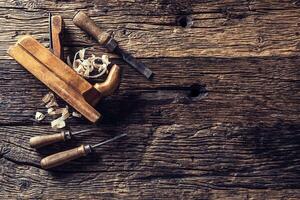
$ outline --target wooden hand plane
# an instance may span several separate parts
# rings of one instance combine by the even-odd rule
[[[42,82],[90,121],[93,122],[97,122],[101,118],[101,114],[93,107],[104,97],[110,95],[119,87],[121,71],[119,66],[113,65],[105,82],[92,85],[56,56],[31,36],[24,36],[19,39],[15,45],[9,48],[8,53],[13,58]]]

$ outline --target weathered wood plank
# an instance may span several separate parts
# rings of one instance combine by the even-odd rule
[[[70,21],[77,9],[82,9],[90,14],[93,18],[103,29],[114,32],[115,37],[122,47],[129,50],[137,57],[188,57],[211,56],[223,57],[276,56],[299,56],[299,35],[300,29],[298,20],[300,16],[299,5],[293,1],[288,1],[284,3],[263,2],[235,1],[229,1],[224,3],[206,2],[190,3],[179,1],[170,2],[161,1],[157,3],[150,1],[146,3],[126,1],[122,2],[116,1],[100,1],[96,3],[91,2],[85,3],[81,1],[71,3],[61,2],[57,4],[51,1],[43,1],[43,3],[33,2],[29,5],[24,1],[2,2],[0,4],[0,26],[5,28],[0,35],[1,40],[0,59],[9,59],[5,53],[6,49],[15,42],[20,35],[31,34],[44,43],[48,44],[48,24],[47,11],[63,14],[66,23],[65,46],[94,46],[96,50],[102,50],[93,40],[89,38]],[[193,23],[192,28],[183,28],[175,23],[180,14],[191,16]],[[279,5],[284,5],[285,10]]]
[[[246,126],[227,124],[222,123],[206,127],[197,124],[191,125],[176,124],[160,126],[154,126],[150,124],[138,125],[132,124],[127,126],[121,125],[99,127],[99,131],[78,136],[76,141],[70,142],[65,145],[60,144],[50,148],[42,149],[39,153],[30,148],[27,142],[31,136],[38,135],[49,131],[49,126],[38,126],[0,127],[1,147],[1,156],[2,188],[1,197],[46,198],[63,198],[60,196],[92,198],[103,195],[114,198],[167,198],[175,194],[179,195],[177,199],[196,197],[207,199],[212,199],[232,196],[240,198],[246,195],[263,198],[261,191],[267,192],[265,197],[270,198],[274,195],[274,199],[285,197],[289,199],[299,199],[299,175],[298,170],[300,166],[299,157],[299,126],[295,124],[282,124]],[[111,137],[113,133],[127,132],[127,138],[99,149],[91,156],[77,160],[48,172],[38,168],[39,161],[42,156],[56,151],[62,147],[67,148],[83,143],[94,143],[98,140]],[[80,130],[84,126],[76,126],[75,130]],[[285,192],[291,189],[296,189],[291,192]],[[275,188],[279,193],[272,192]]]
[[[157,0],[153,1],[104,0],[94,1],[64,1],[0,0],[0,105],[0,199],[167,199],[300,199],[299,166],[300,137],[299,116],[300,109],[299,70],[299,30],[300,5],[298,1],[291,0],[277,1],[248,1],[244,0],[206,1]],[[93,133],[79,136],[65,145],[58,144],[37,152],[28,146],[28,141],[31,136],[54,132],[48,124],[49,118],[39,125],[31,121],[36,110],[41,110],[40,99],[49,90],[6,55],[6,49],[24,34],[31,34],[48,46],[48,11],[62,15],[66,20],[65,46],[66,54],[71,55],[82,46],[93,46],[92,50],[100,55],[104,50],[71,23],[71,17],[77,9],[86,11],[105,29],[113,32],[120,45],[145,62],[156,74],[153,81],[149,82],[117,58],[112,60],[125,68],[119,93],[103,101],[98,108],[104,116],[104,120]],[[43,156],[79,145],[97,142],[123,132],[129,134],[125,140],[117,141],[97,150],[94,154],[49,171],[42,170],[38,163]],[[92,127],[83,120],[72,119],[69,124],[72,129],[79,130]],[[184,28],[177,22],[180,16],[190,16],[193,22],[192,27]]]
[[[297,121],[300,108],[299,101],[299,81],[298,58],[283,58],[221,59],[206,58],[180,59],[165,59],[156,60],[150,59],[143,60],[157,73],[154,80],[150,82],[123,64],[124,68],[124,74],[119,93],[103,101],[99,107],[105,118],[103,122],[112,123],[124,122],[133,123],[143,123],[147,122],[158,123],[172,123],[176,121],[188,121],[192,119],[196,121],[212,119],[224,121],[233,121],[238,120],[244,123],[249,121],[257,122],[261,120],[266,122],[271,121],[286,120]],[[1,64],[0,87],[1,106],[3,110],[0,115],[1,124],[20,123],[32,124],[31,119],[37,110],[43,108],[40,104],[42,96],[48,92],[47,88],[19,65],[13,64]]]

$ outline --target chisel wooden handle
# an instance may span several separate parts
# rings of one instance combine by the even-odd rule
[[[73,20],[74,24],[86,32],[94,37],[101,45],[105,45],[110,38],[110,36],[108,33],[104,32],[96,25],[94,21],[89,18],[84,12],[80,11],[74,15]]]
[[[46,157],[41,160],[41,167],[45,169],[47,169],[55,167],[63,164],[75,159],[85,156],[89,153],[90,153],[92,149],[90,145],[81,145],[81,146],[76,148],[61,152],[51,155]]]

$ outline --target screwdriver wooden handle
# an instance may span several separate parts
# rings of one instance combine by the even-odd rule
[[[73,20],[74,24],[86,32],[94,37],[101,45],[105,45],[108,40],[110,39],[110,35],[108,33],[104,32],[96,25],[94,21],[87,16],[84,12],[80,11],[74,15]]]
[[[41,167],[45,169],[49,169],[63,164],[75,159],[85,156],[89,153],[91,152],[91,146],[89,145],[81,145],[81,146],[76,148],[61,152],[51,155],[46,157],[41,160]]]
[[[62,131],[62,133],[53,134],[49,135],[45,135],[37,136],[30,138],[30,139],[29,143],[31,147],[35,148],[39,148],[44,146],[58,142],[66,140],[65,139],[65,135]]]

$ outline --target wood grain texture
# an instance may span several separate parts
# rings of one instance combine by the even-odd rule
[[[179,0],[173,1],[164,0],[150,1],[73,1],[73,3],[62,1],[55,2],[51,1],[1,1],[0,3],[0,27],[6,26],[5,30],[0,36],[4,40],[0,44],[1,59],[7,59],[4,53],[8,46],[14,43],[19,36],[25,34],[34,34],[42,41],[48,42],[48,11],[62,15],[67,29],[64,42],[64,46],[92,46],[99,50],[98,44],[76,27],[72,22],[72,18],[78,8],[91,15],[102,29],[114,33],[115,39],[120,42],[120,46],[129,50],[137,57],[188,57],[211,56],[224,57],[257,56],[299,56],[299,35],[300,29],[298,20],[300,16],[299,5],[296,1],[260,1],[183,1]],[[191,16],[193,24],[191,28],[184,28],[177,24],[177,20],[180,15]]]
[[[166,58],[158,60],[152,59],[142,60],[147,64],[151,65],[153,71],[158,72],[153,81],[149,82],[133,70],[120,63],[124,70],[122,82],[118,93],[100,102],[98,107],[103,116],[104,123],[143,123],[147,122],[168,124],[178,121],[188,121],[192,118],[195,122],[212,119],[231,122],[237,120],[246,123],[256,123],[261,121],[265,123],[280,121],[298,121],[299,105],[299,75],[298,64],[300,60],[296,58],[262,58],[219,59],[211,58],[173,59]],[[37,110],[44,110],[40,104],[42,96],[49,91],[38,81],[16,64],[0,65],[5,72],[0,74],[2,82],[0,86],[2,105],[7,110],[0,114],[1,124],[20,123],[32,124],[31,118]],[[15,83],[14,88],[8,86]],[[197,94],[193,98],[193,93]]]
[[[28,127],[24,126],[14,127],[9,126],[1,127],[0,134],[3,141],[1,149],[1,169],[3,176],[5,192],[1,193],[3,197],[17,194],[23,198],[30,197],[46,199],[51,196],[58,199],[65,197],[116,198],[167,198],[177,194],[179,199],[198,197],[205,199],[224,198],[245,198],[245,196],[262,199],[267,198],[283,198],[294,199],[298,198],[299,162],[298,154],[299,146],[299,133],[295,133],[293,129],[300,128],[287,124],[274,124],[274,126],[266,127],[262,125],[253,127],[244,127],[227,124],[216,124],[210,127],[203,127],[199,125],[185,125],[181,124],[165,125],[155,127],[151,124],[137,125],[132,124],[125,126],[101,126],[98,131],[88,134],[78,136],[76,140],[64,145],[60,144],[37,152],[30,148],[27,141],[32,135],[38,135],[49,130],[49,126],[36,126]],[[41,157],[60,150],[76,146],[82,143],[86,144],[111,137],[111,133],[125,132],[129,135],[127,139],[109,144],[87,157],[71,162],[67,165],[48,172],[43,170],[39,166],[39,161]],[[80,130],[83,126],[73,128]],[[67,189],[67,194],[63,191]],[[76,191],[80,188],[80,192]]]
[[[0,0],[0,27],[4,27],[0,34],[0,199],[187,199],[300,199],[300,109],[299,32],[300,2],[295,0],[251,1],[242,0],[206,1],[156,0],[152,1],[78,0],[74,1]],[[32,120],[36,111],[46,111],[40,104],[42,96],[48,92],[47,88],[5,54],[8,47],[24,34],[31,34],[44,44],[48,46],[48,12],[62,15],[65,20],[65,54],[71,56],[81,47],[91,47],[97,56],[107,51],[72,24],[72,17],[76,10],[83,10],[93,18],[100,27],[113,33],[120,46],[131,52],[155,72],[154,80],[149,82],[111,53],[112,61],[123,68],[122,80],[118,93],[102,100],[97,108],[104,116],[102,123],[96,125],[97,131],[76,136],[75,140],[34,151],[29,145],[29,138],[47,133],[57,133],[49,128],[49,118],[38,124]],[[99,148],[96,152],[86,157],[49,171],[43,170],[39,165],[41,158],[56,152],[73,148],[82,144],[93,144],[121,133],[127,133],[128,137]],[[84,119],[70,119],[68,124],[73,131],[94,127]],[[192,27],[183,28],[185,15],[192,20]]]

